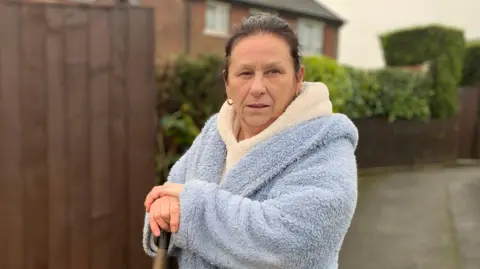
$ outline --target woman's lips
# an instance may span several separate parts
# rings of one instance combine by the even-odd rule
[[[259,103],[255,104],[251,104],[247,106],[249,107],[252,108],[263,108],[268,107],[268,105]]]

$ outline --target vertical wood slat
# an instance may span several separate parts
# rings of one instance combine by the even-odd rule
[[[21,72],[21,67],[19,63],[19,6],[0,2],[0,9],[0,123],[0,243],[0,268],[19,269],[25,269],[24,242],[24,227],[25,221],[23,213],[24,183],[21,173],[21,146],[20,89],[19,79]]]
[[[129,212],[130,268],[148,268],[151,264],[151,260],[147,258],[143,251],[135,242],[141,242],[143,236],[139,232],[143,226],[144,211],[143,204],[144,198],[153,185],[155,177],[154,170],[155,131],[154,114],[154,78],[151,73],[153,69],[153,58],[151,44],[153,31],[151,27],[152,13],[142,9],[129,9],[129,23],[128,27],[129,35],[128,42],[127,75],[128,107],[129,124],[128,129],[129,152],[128,156],[129,176],[128,182],[129,196]]]
[[[22,176],[25,181],[25,195],[24,218],[28,217],[28,222],[25,223],[24,231],[25,237],[25,247],[26,269],[48,269],[48,248],[44,247],[48,242],[48,187],[46,114],[47,108],[47,98],[45,74],[45,26],[44,5],[22,5],[21,10],[21,64],[22,68],[21,79],[21,92],[22,152]]]
[[[110,253],[111,268],[122,269],[128,268],[128,262],[129,258],[128,251],[128,221],[129,217],[128,208],[128,197],[127,174],[128,170],[127,163],[128,152],[127,143],[126,129],[128,125],[127,118],[126,80],[127,30],[127,13],[125,8],[114,8],[111,13],[112,37],[111,50],[112,74],[110,89],[110,149],[111,191],[114,195],[110,195],[112,212],[111,221]]]
[[[89,9],[89,69],[90,83],[89,87],[90,95],[89,103],[91,112],[90,113],[90,163],[91,171],[90,175],[91,185],[91,209],[90,216],[91,222],[90,241],[91,269],[99,269],[110,268],[109,249],[111,207],[110,206],[111,184],[115,184],[114,180],[110,181],[109,152],[109,99],[110,69],[110,32],[109,13],[102,9]]]
[[[65,9],[66,17],[64,32],[65,38],[66,86],[64,91],[67,95],[68,119],[67,118],[68,170],[67,174],[69,189],[68,195],[69,201],[70,237],[69,243],[70,255],[70,269],[90,269],[90,194],[89,129],[88,64],[88,33],[87,14],[84,8],[74,7],[69,7]]]
[[[67,92],[64,88],[65,83],[64,68],[64,58],[65,54],[63,44],[64,42],[63,37],[64,8],[54,6],[45,9],[45,15],[48,28],[46,39],[46,69],[48,104],[48,156],[49,178],[49,221],[49,269],[64,268],[68,269],[69,255],[69,247],[68,240],[69,236],[68,195],[67,159],[66,134],[66,96]]]
[[[151,188],[154,182],[155,176],[155,171],[153,154],[155,147],[154,132],[154,112],[152,104],[154,99],[153,78],[150,73],[153,66],[153,59],[148,42],[150,42],[151,29],[149,25],[151,13],[145,11],[140,9],[129,9],[129,13],[128,64],[127,83],[128,99],[129,103],[128,108],[129,124],[128,128],[129,146],[129,176],[128,185],[130,200],[129,198],[130,226],[129,236],[130,244],[130,268],[146,268],[151,266],[151,261],[146,257],[141,248],[135,245],[134,242],[141,242],[143,236],[138,231],[142,229],[144,212],[143,203],[145,196]]]

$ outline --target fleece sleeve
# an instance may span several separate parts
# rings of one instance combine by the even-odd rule
[[[281,182],[271,190],[280,194],[270,200],[258,201],[232,194],[215,184],[194,180],[188,181],[180,197],[181,217],[179,231],[173,238],[174,244],[197,254],[213,265],[223,268],[317,268],[322,264],[331,264],[336,261],[341,244],[349,226],[356,205],[357,189],[356,165],[353,145],[346,139],[339,139],[319,150],[317,165],[308,166],[300,171],[295,171],[281,178]]]
[[[185,183],[186,179],[186,173],[188,164],[191,163],[191,159],[195,154],[195,152],[202,143],[207,129],[212,128],[215,121],[215,116],[212,116],[206,123],[204,129],[195,139],[190,149],[186,151],[172,167],[168,176],[168,182],[180,183],[181,184]],[[150,228],[149,219],[149,213],[145,212],[144,221],[142,243],[144,252],[149,256],[154,257],[158,249],[158,247],[154,241],[155,237],[152,233]]]

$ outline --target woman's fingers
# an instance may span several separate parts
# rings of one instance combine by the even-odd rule
[[[169,218],[169,201],[166,199],[160,199],[155,201],[152,205],[150,213],[150,224],[152,232],[155,236],[159,236],[160,234],[160,229],[169,232],[170,230],[170,226],[165,220],[165,211],[166,213],[166,217]],[[163,209],[166,208],[167,210]]]
[[[170,227],[168,223],[164,220],[161,214],[162,213],[157,213],[155,212],[153,217],[155,222],[156,222],[161,229],[165,231],[170,232]]]
[[[169,197],[165,197],[158,199],[159,203],[161,200],[160,214],[160,218],[164,220],[165,222],[169,224],[170,222],[170,200],[167,198]]]
[[[179,224],[180,213],[179,200],[175,198],[171,198],[170,201],[170,227],[171,231],[175,233],[178,232]]]
[[[184,189],[184,184],[171,183],[160,187],[157,191],[158,191],[158,194],[157,195],[161,197],[166,196],[176,197],[180,197],[180,195]]]
[[[150,214],[149,218],[150,228],[154,236],[155,235],[156,237],[160,236],[160,228],[154,218],[152,214]]]
[[[145,200],[144,205],[146,209],[147,212],[149,212],[151,208],[152,203],[157,199],[161,197],[159,194],[160,194],[160,188],[163,186],[156,186],[152,188],[152,189],[148,194]]]
[[[156,200],[162,197],[166,196],[179,197],[184,188],[184,184],[181,184],[168,182],[161,186],[155,186],[146,197],[144,204],[145,207],[147,212],[149,212],[151,208],[152,203]]]

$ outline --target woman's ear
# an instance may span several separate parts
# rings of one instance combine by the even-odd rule
[[[225,86],[228,86],[228,75],[226,70],[224,70],[226,69],[222,70],[222,76]]]
[[[296,79],[297,85],[296,92],[296,96],[298,96],[303,85],[304,75],[304,66],[302,65],[299,70],[296,74]]]
[[[304,72],[305,70],[303,65],[301,65],[299,70],[300,71],[296,72],[296,77],[297,83],[302,83],[304,79]]]

